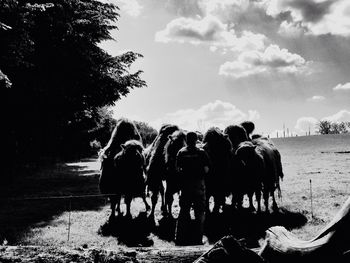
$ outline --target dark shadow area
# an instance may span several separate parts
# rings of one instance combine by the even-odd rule
[[[221,214],[211,214],[207,215],[205,230],[205,234],[209,240],[210,243],[214,243],[226,235],[231,235],[238,239],[244,239],[247,247],[255,247],[259,246],[258,241],[260,238],[264,238],[266,230],[272,226],[283,226],[289,230],[303,226],[307,223],[307,218],[302,213],[289,211],[284,208],[281,208],[277,211],[268,213],[264,212],[259,213],[250,211],[249,209],[244,209],[236,210],[227,205]]]
[[[127,246],[135,247],[138,246],[148,247],[153,245],[153,240],[149,237],[151,233],[155,227],[154,220],[148,217],[146,212],[142,212],[134,218],[129,217],[121,215],[116,216],[114,219],[110,219],[100,227],[98,233],[104,236],[112,236],[117,237],[119,242]]]
[[[98,171],[91,168],[87,163],[95,160],[87,159],[77,165],[72,165],[64,163],[42,165],[41,168],[34,169],[28,168],[11,180],[8,184],[0,186],[0,242],[6,239],[9,244],[15,244],[21,241],[25,236],[30,228],[40,223],[41,226],[45,226],[56,216],[70,209],[75,211],[98,210],[101,206],[105,204],[105,198],[82,198],[59,198],[63,196],[77,196],[99,194],[98,185]]]
[[[176,220],[174,217],[167,215],[168,216],[164,216],[159,220],[158,225],[159,226],[156,226],[154,230],[154,234],[155,234],[160,238],[167,241],[174,241],[175,239],[175,234],[177,218]]]
[[[209,243],[213,244],[225,236],[230,235],[239,240],[247,247],[252,248],[259,247],[259,239],[264,238],[266,230],[273,226],[283,226],[289,230],[303,226],[307,223],[307,218],[301,213],[290,211],[282,207],[278,211],[269,213],[263,212],[259,213],[253,212],[247,209],[236,210],[227,205],[221,213],[217,214],[211,213],[206,217],[205,228],[205,235],[208,239]],[[149,237],[150,233],[157,235],[160,239],[171,242],[175,240],[175,236],[177,224],[177,219],[170,216],[162,216],[156,225],[153,219],[148,217],[146,212],[142,212],[136,217],[131,219],[123,216],[117,216],[113,221],[108,221],[100,227],[99,233],[104,236],[114,236],[118,238],[118,241],[128,246],[151,246],[153,243]],[[182,243],[177,245],[196,245],[195,221],[189,218],[185,225],[184,233],[186,237]]]

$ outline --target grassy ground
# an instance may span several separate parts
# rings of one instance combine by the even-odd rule
[[[98,233],[106,222],[109,215],[109,208],[105,198],[77,198],[71,199],[71,203],[66,199],[18,200],[23,198],[70,195],[98,194],[98,177],[99,163],[94,159],[85,159],[75,163],[59,163],[53,166],[42,167],[37,171],[30,174],[24,174],[7,187],[2,187],[0,194],[0,242],[12,244],[47,245],[79,247],[98,247],[108,249],[114,249],[119,246],[120,240],[114,236],[102,235]],[[276,224],[289,225],[291,230],[301,239],[309,239],[315,236],[334,216],[341,206],[350,195],[350,154],[323,153],[318,149],[300,153],[283,142],[274,140],[281,152],[285,175],[285,179],[282,183],[283,199],[278,200],[279,205],[283,208],[284,213],[269,217],[256,216],[246,217],[239,215],[242,222],[239,228],[255,230],[258,223],[269,222],[265,226]],[[174,246],[173,242],[162,239],[154,234],[150,235],[155,247],[170,248]],[[145,210],[141,200],[135,199],[132,205],[132,213],[136,215]],[[313,209],[311,214],[310,183],[312,179]],[[304,226],[300,221],[300,214],[309,220]],[[156,216],[157,220],[161,218],[158,205]],[[178,212],[179,206],[176,201],[173,208]],[[158,229],[165,228],[170,225],[160,225]],[[68,238],[68,225],[70,221],[69,241]],[[216,224],[214,230],[220,228],[220,224]],[[215,219],[211,218],[213,224],[215,226]]]

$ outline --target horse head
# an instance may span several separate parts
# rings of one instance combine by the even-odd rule
[[[168,140],[164,148],[165,160],[166,165],[168,170],[171,169],[175,169],[175,167],[176,157],[179,150],[185,146],[186,146],[186,136],[184,132],[180,130],[173,132],[172,134],[168,136]]]

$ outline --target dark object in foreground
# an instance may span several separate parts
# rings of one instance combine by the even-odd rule
[[[141,212],[137,217],[133,218],[126,216],[119,215],[108,221],[103,225],[99,228],[99,233],[104,236],[113,236],[117,237],[119,242],[128,246],[136,247],[140,246],[147,247],[153,245],[153,240],[149,236],[154,227],[154,221],[148,217],[146,212]]]
[[[224,237],[219,241],[208,251],[195,261],[195,263],[238,262],[268,262],[272,263],[283,262],[296,262],[300,263],[305,262],[331,262],[341,263],[349,262],[350,254],[350,198],[349,197],[342,208],[328,225],[313,239],[309,241],[304,241],[299,239],[283,227],[279,226],[272,227],[267,230],[267,235],[265,243],[260,252],[256,253],[248,249],[241,243],[231,236]]]
[[[349,258],[350,242],[350,199],[349,197],[340,210],[329,224],[316,237],[309,241],[304,241],[299,239],[282,227],[272,227],[267,232],[267,236],[265,245],[262,249],[259,254],[270,262],[313,262],[318,261],[323,262],[326,260],[336,262],[348,262],[345,258]]]
[[[242,262],[256,263],[260,263],[264,262],[263,258],[256,253],[251,250],[247,249],[244,245],[231,236],[227,236],[216,242],[212,248],[195,261],[194,263],[212,263],[217,262],[223,263],[236,262],[238,263]]]

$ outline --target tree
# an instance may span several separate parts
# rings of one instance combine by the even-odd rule
[[[350,128],[349,124],[350,122],[333,122],[326,120],[322,120],[317,123],[318,133],[323,134],[340,134],[349,133],[348,128]]]
[[[152,127],[148,124],[144,122],[135,121],[136,126],[138,129],[141,135],[143,142],[144,146],[146,147],[152,143],[156,137],[158,133],[157,130]]]
[[[336,130],[337,130],[339,134],[343,134],[348,133],[348,131],[347,126],[348,126],[346,122],[338,122],[340,123],[336,123],[336,127],[337,125]]]
[[[141,70],[131,74],[129,70],[134,61],[143,55],[131,52],[113,57],[97,46],[99,42],[111,39],[110,30],[115,29],[119,15],[117,6],[94,0],[2,0],[0,4],[0,69],[12,84],[11,88],[5,90],[1,87],[8,111],[6,120],[11,128],[8,132],[12,134],[18,151],[27,156],[35,156],[35,153],[42,154],[65,154],[70,151],[77,151],[75,143],[86,139],[87,131],[92,130],[98,116],[98,111],[106,105],[112,105],[122,97],[127,95],[131,89],[147,86],[145,82],[140,78]]]
[[[332,126],[331,128],[331,122],[327,120],[321,120],[316,124],[317,130],[317,132],[320,134],[330,134]]]

